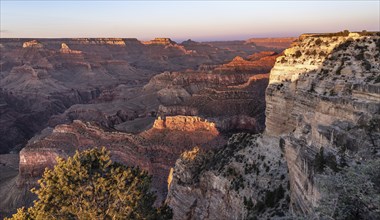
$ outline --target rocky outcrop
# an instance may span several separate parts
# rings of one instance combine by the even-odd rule
[[[380,73],[379,68],[379,36],[368,36],[357,33],[347,33],[347,35],[309,35],[301,36],[298,43],[284,52],[284,56],[279,57],[276,64],[270,74],[270,82],[267,90],[266,131],[268,135],[282,136],[281,144],[284,148],[289,170],[292,210],[305,214],[312,212],[320,196],[319,192],[314,183],[316,154],[323,150],[324,157],[329,158],[327,162],[332,169],[348,164],[370,159],[379,156],[380,137],[378,120],[380,107],[379,91],[380,85],[376,80]]]
[[[209,131],[209,132],[217,135],[218,134],[218,130],[216,128],[215,123],[204,120],[199,117],[193,116],[168,116],[163,119],[162,120],[159,116],[157,120],[156,119],[153,125],[153,128],[158,129],[164,129],[182,131],[186,131],[190,132],[197,131]]]
[[[79,44],[84,44],[84,45],[88,44],[103,45],[111,45],[122,46],[126,46],[125,41],[125,39],[121,38],[75,38],[77,39],[72,39],[78,41]],[[126,39],[129,40],[138,40],[136,39]]]
[[[288,207],[289,197],[287,190],[286,169],[284,157],[279,148],[267,149],[268,140],[256,135],[239,134],[232,137],[227,145],[221,149],[213,152],[206,153],[196,148],[186,153],[182,154],[181,158],[177,160],[176,165],[169,178],[169,193],[166,201],[173,210],[174,215],[172,219],[241,219],[257,217],[257,218],[280,217],[287,215],[286,208]]]
[[[33,41],[28,41],[23,43],[22,47],[25,48],[43,48],[43,44],[39,42],[36,40],[31,40]]]
[[[0,205],[0,218],[9,217],[9,213],[14,212],[16,207],[27,205],[31,203],[35,199],[35,195],[34,195],[29,191],[32,186],[30,186],[25,182],[26,187],[19,188],[18,185],[19,183],[18,178],[19,156],[18,154],[0,154],[0,192],[1,196]]]
[[[67,44],[66,43],[62,43],[61,46],[60,52],[62,53],[71,54],[81,54],[82,52],[78,50],[71,50]]]
[[[166,45],[175,44],[177,43],[173,41],[169,38],[156,38],[150,41],[142,42],[146,45]]]

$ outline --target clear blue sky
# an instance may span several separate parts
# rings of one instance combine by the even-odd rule
[[[170,37],[175,40],[181,40],[190,38],[194,40],[213,40],[246,39],[252,37],[266,37],[297,36],[302,33],[309,32],[332,32],[347,29],[352,30],[373,30],[378,31],[380,27],[380,5],[379,0],[375,1],[56,1],[15,1],[1,0],[1,37],[29,37],[33,38],[44,37],[135,37],[142,40],[146,40],[156,37]]]

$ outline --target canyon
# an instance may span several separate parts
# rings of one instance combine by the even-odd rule
[[[17,152],[26,144],[27,140],[47,126],[55,126],[58,122],[50,120],[52,116],[60,114],[75,104],[85,104],[105,102],[118,92],[121,99],[134,97],[144,85],[148,83],[151,77],[165,71],[176,71],[195,70],[204,65],[219,65],[231,60],[236,56],[248,56],[261,51],[265,48],[257,48],[254,43],[245,44],[241,43],[242,47],[238,50],[215,47],[208,44],[196,42],[190,40],[179,44],[169,39],[160,39],[171,44],[144,43],[136,39],[106,38],[50,39],[7,39],[1,38],[0,112],[1,111],[0,121],[2,125],[0,129],[0,153]],[[136,109],[130,109],[138,115],[145,106],[136,105]],[[151,42],[161,42],[159,38]]]
[[[168,38],[156,38],[150,41],[141,42],[136,39],[102,38],[58,39],[1,39],[0,112],[0,151],[0,194],[5,196],[0,203],[0,215],[8,215],[21,206],[29,206],[35,197],[29,190],[34,187],[46,167],[53,167],[57,156],[67,158],[78,150],[106,146],[111,152],[112,159],[130,166],[138,166],[152,174],[153,190],[157,196],[156,205],[165,202],[173,211],[173,219],[316,219],[326,217],[321,210],[323,200],[337,192],[325,190],[326,180],[349,173],[348,168],[376,163],[380,158],[380,32],[351,32],[345,31],[340,33],[317,34],[304,34],[297,38],[253,38],[245,41],[199,42],[188,40],[179,44]],[[378,219],[380,208],[376,202],[368,206],[365,219]],[[378,169],[374,169],[370,181],[379,196]]]
[[[218,42],[219,46],[187,40],[179,44],[167,38],[157,38],[151,41],[143,42],[133,39],[105,38],[80,38],[73,39],[1,39],[0,109],[1,113],[0,147],[3,158],[19,156],[19,160],[6,161],[0,189],[1,195],[6,195],[0,204],[1,215],[14,212],[17,207],[30,205],[35,196],[28,191],[35,186],[45,168],[54,166],[57,155],[65,158],[74,154],[76,150],[105,146],[110,149],[114,160],[133,166],[139,166],[153,175],[153,190],[157,195],[157,204],[165,200],[167,192],[167,178],[171,168],[180,154],[197,146],[204,150],[210,150],[225,145],[230,134],[239,131],[258,133],[264,129],[265,89],[268,83],[268,74],[280,52],[285,48],[258,47],[252,42]],[[289,45],[295,39],[287,39]]]

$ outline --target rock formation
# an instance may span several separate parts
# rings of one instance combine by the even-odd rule
[[[217,134],[219,133],[217,129],[216,128],[215,123],[209,122],[198,117],[192,116],[168,116],[164,118],[166,119],[161,119],[161,117],[159,117],[155,121],[153,125],[154,130],[155,129],[164,129],[182,131],[186,131],[190,132],[197,131],[209,131],[210,133]]]
[[[31,40],[33,41],[28,41],[23,43],[22,47],[25,48],[43,48],[43,44],[39,42],[36,40]]]
[[[295,215],[303,218],[317,215],[316,210],[322,197],[326,196],[315,183],[318,177],[319,167],[329,169],[335,172],[343,167],[370,161],[379,157],[380,135],[379,119],[380,105],[379,81],[380,38],[379,33],[342,33],[332,34],[316,34],[302,35],[294,45],[285,51],[283,56],[278,57],[275,65],[271,71],[269,85],[266,92],[266,128],[262,137],[245,137],[235,142],[236,137],[230,140],[234,147],[230,146],[198,156],[191,160],[180,158],[173,169],[167,202],[173,209],[175,219],[181,219],[185,216],[190,219],[237,219],[254,217],[259,218],[296,218]],[[227,152],[226,156],[216,157],[225,159],[213,159],[217,155],[224,155],[220,152]],[[265,159],[270,156],[271,166]],[[253,184],[264,182],[268,185]],[[228,190],[236,186],[236,191]],[[237,149],[237,153],[230,149]]]
[[[236,57],[230,62],[219,66],[214,69],[215,71],[226,72],[224,73],[233,72],[256,73],[268,73],[273,66],[276,59],[278,55],[274,52],[264,51],[266,52],[256,53],[248,57],[251,60],[246,60],[239,56]]]
[[[264,139],[258,135],[237,134],[230,138],[229,143],[224,147],[211,153],[199,152],[191,158],[187,157],[183,154],[181,158],[177,160],[176,165],[170,176],[169,192],[167,198],[167,202],[172,209],[174,214],[173,219],[241,219],[257,217],[258,218],[278,217],[285,216],[289,201],[289,197],[287,189],[287,171],[283,154],[278,148],[268,148],[267,144],[274,144],[272,139]]]
[[[173,44],[173,45],[177,43],[173,41],[169,38],[156,38],[150,41],[148,41],[142,42],[146,45],[168,45]]]
[[[61,46],[61,50],[60,48],[61,53],[74,54],[80,54],[83,52],[76,50],[71,50],[67,44],[66,43],[62,43]]]
[[[349,164],[371,159],[379,156],[378,151],[380,145],[378,120],[380,107],[379,82],[380,67],[378,61],[380,57],[379,36],[368,36],[355,33],[351,33],[346,36],[333,35],[308,35],[300,37],[300,42],[285,51],[283,57],[279,57],[270,75],[270,83],[267,89],[266,131],[268,135],[282,136],[280,143],[284,149],[289,171],[292,210],[305,214],[313,212],[319,198],[319,189],[314,185],[315,169],[315,155],[324,149],[323,155],[328,158],[330,167],[339,166],[343,159]]]

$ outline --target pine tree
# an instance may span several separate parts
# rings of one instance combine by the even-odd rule
[[[57,158],[57,164],[53,170],[46,169],[41,180],[39,180],[40,188],[31,190],[39,196],[30,209],[21,208],[11,219],[167,219],[171,218],[171,210],[166,206],[158,208],[152,207],[156,197],[150,191],[151,176],[138,168],[128,167],[110,160],[110,152],[103,147],[101,150],[96,148],[81,152],[77,152],[74,156],[67,159]]]

